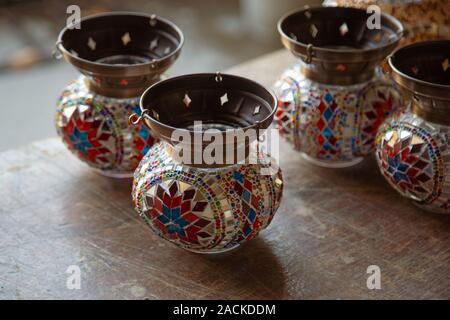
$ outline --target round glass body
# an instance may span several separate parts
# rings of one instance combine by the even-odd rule
[[[278,99],[278,109],[275,116],[275,120],[281,135],[293,144],[296,149],[302,152],[306,159],[324,167],[342,167],[351,166],[361,161],[363,157],[373,152],[375,138],[379,127],[385,119],[395,111],[401,104],[401,96],[390,81],[378,70],[373,78],[369,81],[352,85],[333,85],[323,84],[306,78],[300,71],[300,65],[296,65],[285,72],[275,85],[275,89]]]
[[[220,168],[208,168],[192,167],[175,161],[166,150],[168,142],[161,142],[154,146],[141,162],[135,173],[132,196],[136,210],[156,234],[182,248],[199,253],[217,253],[230,250],[253,238],[270,223],[280,203],[282,192],[282,177],[280,168],[269,174],[263,174],[266,162],[270,159],[264,154],[260,153],[261,160],[256,164],[249,163],[232,165]]]
[[[131,114],[140,114],[139,98],[147,87],[160,80],[161,76],[175,61],[180,53],[184,38],[178,27],[171,22],[155,15],[126,12],[111,12],[85,17],[79,22],[84,28],[77,28],[69,24],[60,32],[55,47],[55,57],[62,57],[79,70],[82,76],[65,88],[57,102],[56,128],[63,141],[76,156],[101,173],[113,177],[131,177],[139,162],[156,140],[147,128],[143,125],[131,127],[127,121]]]
[[[66,87],[60,96],[57,103],[56,122],[57,133],[71,152],[84,162],[102,174],[113,177],[131,177],[139,162],[148,151],[151,146],[158,140],[145,125],[129,126],[128,117],[133,113],[140,113],[139,97],[131,98],[113,98],[100,95],[89,90],[86,84],[85,77],[81,76]]]
[[[450,213],[450,130],[449,126],[432,123],[407,110],[391,118],[381,129],[379,134],[376,155],[379,166],[383,175],[394,189],[404,196],[411,199],[417,204],[426,210],[441,213]]]

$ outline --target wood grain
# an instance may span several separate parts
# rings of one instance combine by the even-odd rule
[[[271,225],[257,238],[233,252],[215,256],[193,254],[177,248],[161,240],[150,231],[133,210],[130,195],[131,180],[114,180],[98,175],[74,158],[57,139],[49,139],[0,154],[0,298],[23,299],[92,299],[201,299],[317,299],[363,299],[450,298],[450,217],[423,212],[395,193],[379,174],[374,159],[370,158],[354,168],[334,170],[315,167],[305,162],[286,143],[281,145],[281,163],[285,180],[284,200]],[[229,72],[253,78],[270,87],[275,79],[293,60],[287,52],[280,51],[234,68]],[[66,289],[66,270],[70,264],[81,267],[81,290]],[[381,269],[382,290],[369,290],[366,286],[368,265],[378,265]]]

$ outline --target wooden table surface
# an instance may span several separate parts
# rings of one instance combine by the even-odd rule
[[[198,255],[178,249],[155,236],[133,210],[130,195],[131,180],[115,180],[99,176],[72,156],[58,139],[49,139],[0,154],[0,298],[24,299],[28,298],[99,299],[198,299],[202,298],[237,299],[396,298],[450,298],[450,217],[423,212],[395,193],[378,172],[374,159],[370,158],[352,169],[324,169],[308,164],[286,144],[281,145],[281,163],[285,180],[284,199],[271,225],[255,239],[237,250],[220,255]],[[295,61],[286,51],[280,51],[233,68],[230,72],[246,76],[270,86],[281,71]],[[67,269],[72,264],[81,269],[81,290],[71,290],[66,287]],[[369,265],[378,265],[381,271],[381,290],[369,290],[366,285]]]

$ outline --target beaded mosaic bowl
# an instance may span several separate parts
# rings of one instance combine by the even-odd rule
[[[429,41],[406,46],[396,51],[389,59],[389,64],[392,70],[392,76],[397,83],[409,98],[406,110],[388,120],[379,132],[376,155],[381,172],[394,189],[404,196],[411,199],[426,210],[442,213],[450,213],[450,62],[450,41]]]
[[[344,167],[356,164],[373,151],[376,133],[381,124],[401,103],[400,95],[390,80],[383,75],[378,65],[396,46],[402,35],[402,26],[395,18],[382,14],[380,21],[382,26],[378,29],[369,29],[365,23],[369,17],[365,10],[350,8],[317,7],[305,9],[288,14],[279,20],[278,26],[282,42],[300,60],[297,64],[285,71],[275,85],[279,105],[275,118],[281,134],[308,160],[318,165],[329,167]]]
[[[253,152],[257,136],[245,141],[241,139],[225,140],[227,134],[250,129],[264,130],[271,124],[276,107],[276,99],[271,93],[255,82],[233,75],[195,74],[164,80],[150,87],[141,98],[142,116],[136,115],[130,119],[137,124],[142,120],[164,141],[154,146],[141,162],[135,173],[132,193],[135,209],[157,235],[185,249],[201,253],[215,253],[230,250],[253,238],[270,223],[280,203],[282,192],[282,178],[280,169],[274,165],[274,159],[262,152]],[[223,143],[218,143],[216,152],[231,152],[232,161],[221,162],[227,157],[217,157],[218,161],[212,163],[203,159],[195,161],[196,156],[205,155],[210,141],[207,133],[215,129],[216,138],[224,137]],[[188,139],[185,155],[189,155],[188,159],[175,157],[177,147],[181,144],[176,136],[183,135]],[[239,149],[246,154],[242,160],[235,156]],[[204,128],[199,131],[194,121],[201,121]],[[196,134],[201,134],[200,140],[195,139]]]
[[[148,86],[160,80],[162,73],[170,67],[179,55],[183,42],[183,34],[173,23],[153,15],[122,12],[114,12],[87,17],[81,20],[79,29],[67,27],[61,31],[56,46],[56,55],[62,57],[77,68],[83,75],[67,86],[60,96],[57,104],[56,123],[57,132],[67,146],[77,157],[102,174],[114,177],[131,177],[139,161],[157,140],[145,125],[130,127],[128,121],[130,114],[140,112],[139,97]]]

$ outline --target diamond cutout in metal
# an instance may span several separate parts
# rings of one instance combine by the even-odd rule
[[[171,49],[170,47],[166,47],[164,51],[164,55],[165,53],[166,55],[170,53]]]
[[[442,62],[442,67],[444,72],[446,72],[449,67],[450,67],[449,60],[448,58],[446,59]]]
[[[154,110],[152,110],[153,117],[157,120],[159,120],[159,114]]]
[[[131,43],[131,38],[129,32],[126,32],[121,38],[123,45],[126,46],[130,41]]]
[[[310,27],[310,33],[313,38],[315,38],[317,36],[318,32],[318,29],[317,28],[313,23]]]
[[[152,50],[152,51],[156,48],[158,47],[158,39],[157,37],[151,41],[150,46],[150,50]]]
[[[339,28],[339,29],[341,36],[345,36],[349,31],[349,29],[346,23],[344,22]]]
[[[74,50],[69,51],[71,52],[71,54],[77,57],[80,55]]]
[[[192,101],[188,95],[187,92],[184,96],[183,101],[182,99],[183,103],[187,106],[185,107],[189,107],[189,106]]]
[[[87,44],[90,49],[94,51],[96,48],[96,43],[90,36],[87,43]]]
[[[381,33],[377,33],[374,37],[374,41],[376,42],[380,42],[382,39],[382,35]]]
[[[227,93],[224,94],[224,95],[220,97],[220,101],[222,106],[229,101],[227,95]]]
[[[310,11],[305,11],[304,15],[306,15],[304,16],[309,19],[313,16],[312,15]]]
[[[254,110],[253,115],[256,115],[260,113],[261,106],[259,105],[257,105]]]
[[[290,35],[290,36],[293,40],[297,41],[297,38],[295,34],[291,32]]]

